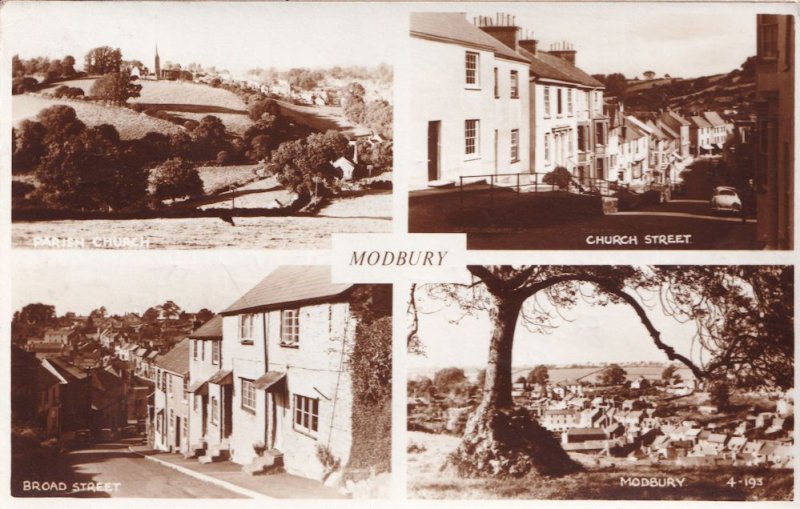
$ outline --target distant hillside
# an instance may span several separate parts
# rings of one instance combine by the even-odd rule
[[[736,112],[736,116],[746,116],[752,113],[755,96],[755,66],[754,57],[749,57],[740,67],[728,73],[687,79],[659,79],[647,81],[629,81],[624,96],[624,102],[627,112],[651,112],[670,109],[686,113],[700,112],[712,110],[722,112]]]

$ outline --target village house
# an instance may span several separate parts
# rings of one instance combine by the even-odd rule
[[[345,465],[349,457],[352,441],[351,428],[352,389],[345,355],[354,338],[357,321],[348,300],[356,285],[332,283],[329,266],[289,266],[277,269],[221,313],[221,342],[217,337],[219,333],[218,323],[205,326],[192,335],[192,341],[201,348],[197,359],[192,355],[190,375],[194,397],[207,390],[210,408],[207,417],[205,447],[217,453],[215,460],[229,457],[230,461],[243,465],[246,472],[256,474],[281,465],[290,473],[314,479],[323,478],[324,467],[318,458],[318,450],[326,450]],[[208,343],[210,360],[203,361],[203,343]],[[215,344],[221,344],[220,357],[213,353]],[[191,431],[193,447],[199,434]]]
[[[757,194],[757,224],[758,238],[769,249],[793,249],[794,181],[794,168],[796,135],[794,130],[796,53],[795,48],[795,15],[758,14],[757,18],[756,99],[756,121],[755,190]]]
[[[710,141],[714,149],[715,153],[721,153],[724,149],[730,133],[732,126],[728,123],[715,111],[707,111],[702,114],[705,119],[712,127],[711,137]]]
[[[674,111],[668,110],[660,114],[659,121],[665,125],[680,136],[679,151],[679,155],[686,164],[690,163],[692,158],[691,141],[691,123],[686,119]]]
[[[60,386],[59,393],[59,401],[61,405],[59,415],[62,432],[73,432],[80,429],[89,429],[91,422],[91,378],[87,373],[73,365],[68,360],[61,358],[50,358],[42,360],[42,366],[59,379]]]
[[[166,354],[160,356],[156,359],[154,369],[156,382],[154,400],[154,416],[155,422],[153,447],[160,450],[175,452],[183,452],[188,451],[188,395],[189,365],[189,339],[184,339]]]
[[[215,459],[212,445],[219,447],[225,437],[219,416],[221,391],[219,386],[215,386],[213,406],[209,394],[209,380],[221,378],[217,374],[221,375],[222,357],[222,316],[216,315],[189,335],[190,347],[189,363],[190,383],[188,390],[190,399],[189,412],[189,433],[190,455],[203,454],[210,460]]]
[[[529,70],[528,59],[469,22],[463,13],[411,13],[409,56],[416,76],[435,76],[436,79],[411,79],[410,106],[403,114],[409,116],[409,152],[412,156],[412,166],[419,168],[410,174],[409,183],[412,188],[424,188],[430,184],[459,183],[459,177],[484,176],[473,180],[485,180],[487,176],[502,173],[526,173],[530,171],[530,105],[529,88],[526,84]]]
[[[714,149],[712,142],[713,127],[709,122],[702,117],[698,116],[690,116],[690,123],[691,148],[693,155],[697,156],[706,155],[710,155]]]
[[[60,420],[60,389],[61,379],[42,366],[41,361],[31,354],[24,351],[15,345],[11,346],[11,403],[12,421],[36,426],[40,429],[45,437],[58,437],[61,431]]]

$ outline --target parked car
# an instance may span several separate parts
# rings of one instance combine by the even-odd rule
[[[732,212],[737,213],[741,211],[742,206],[742,202],[736,189],[732,187],[724,186],[719,186],[714,189],[712,197],[710,201],[710,206],[713,213],[728,212]]]

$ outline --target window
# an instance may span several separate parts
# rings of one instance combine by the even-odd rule
[[[551,113],[550,112],[550,88],[545,86],[544,91],[544,115],[545,117],[549,117]]]
[[[253,336],[253,322],[254,314],[244,314],[239,316],[239,320],[240,342],[252,344]]]
[[[544,142],[544,159],[546,164],[550,164],[551,154],[551,134],[546,132]]]
[[[213,395],[211,398],[211,422],[215,424],[219,423],[218,422],[219,416],[219,411],[217,398]]]
[[[586,130],[587,126],[578,126],[578,150],[584,152],[587,150]]]
[[[255,412],[256,400],[256,393],[253,381],[242,378],[241,381],[241,406],[243,409]]]
[[[519,80],[518,71],[511,71],[510,75],[511,87],[511,98],[519,98]]]
[[[479,54],[477,53],[468,51],[465,58],[466,80],[466,85],[479,86]]]
[[[220,362],[220,354],[221,342],[219,341],[213,341],[212,344],[212,364],[218,365]]]
[[[169,412],[169,422],[168,426],[170,427],[174,427],[175,423],[174,409],[173,411],[172,408]]]
[[[773,59],[777,57],[778,35],[778,25],[774,20],[773,16],[763,16],[760,17],[760,23],[758,29],[758,55],[762,58]]]
[[[192,341],[193,351],[193,359],[196,360],[198,359],[198,340],[194,340]]]
[[[183,379],[183,400],[186,401],[188,397],[189,376],[184,376]]]
[[[511,161],[516,163],[519,159],[519,130],[511,130]]]
[[[557,115],[562,115],[563,111],[562,100],[562,89],[558,88],[557,91]]]
[[[606,132],[604,124],[600,123],[601,124],[596,124],[596,145],[606,145]]]
[[[479,120],[465,120],[465,155],[479,155]]]
[[[193,405],[194,411],[198,411],[199,409],[199,402],[201,398],[201,396],[195,395],[193,397]]]
[[[500,97],[499,86],[499,82],[498,69],[496,66],[494,69],[494,95],[495,99]]]
[[[205,359],[205,347],[206,341],[201,341],[201,360],[204,361]]]
[[[570,88],[567,91],[567,111],[568,115],[572,115],[574,110],[573,109],[573,92]]]
[[[171,375],[167,375],[167,390],[169,393],[170,397],[172,397],[172,381],[173,377]]]
[[[568,157],[571,157],[570,158],[574,156],[574,145],[573,134],[572,129],[568,130],[566,134],[568,142]]]
[[[296,309],[281,310],[281,344],[285,346],[297,346],[299,342],[299,311]]]
[[[295,410],[294,417],[294,428],[301,431],[315,434],[318,430],[319,400],[295,394],[294,399]]]

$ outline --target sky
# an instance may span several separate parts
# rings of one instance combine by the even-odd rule
[[[228,306],[272,272],[277,267],[262,263],[254,255],[252,263],[199,263],[182,259],[168,263],[139,255],[134,251],[124,254],[115,251],[113,257],[94,257],[90,265],[79,260],[61,261],[59,257],[48,258],[46,263],[30,264],[16,257],[12,278],[12,310],[16,311],[31,303],[55,304],[57,314],[62,315],[69,311],[84,315],[104,305],[109,313],[122,315],[126,312],[143,313],[147,308],[172,300],[186,311],[195,312],[203,308],[218,312]]]
[[[467,15],[470,21],[477,15],[490,16],[502,12],[515,16],[517,25],[533,34],[533,38],[539,40],[539,48],[547,50],[552,43],[566,41],[571,43],[577,52],[577,65],[590,74],[622,72],[627,78],[640,77],[646,70],[652,70],[659,76],[667,75],[686,78],[728,72],[740,66],[748,56],[756,53],[756,13],[765,11],[765,6],[729,3],[721,4],[689,5],[685,3],[668,3],[652,4],[620,2],[616,4],[548,3],[487,6],[483,9],[470,9]]]
[[[532,333],[519,323],[515,333],[513,356],[514,367],[548,364],[561,365],[578,363],[658,361],[668,363],[666,355],[654,345],[649,335],[633,309],[625,304],[596,306],[581,302],[572,309],[563,312],[564,319],[557,319],[558,327],[548,334]],[[451,367],[484,367],[487,361],[491,328],[488,315],[484,313],[467,317],[455,323],[462,315],[458,307],[428,298],[425,291],[418,289],[417,294],[419,313],[419,335],[426,355],[409,355],[407,362],[409,369],[421,369]],[[661,332],[663,341],[696,361],[697,346],[692,350],[692,338],[695,331],[694,324],[681,324],[673,318],[663,315],[659,304],[648,311],[652,321]]]
[[[138,59],[152,68],[155,46],[158,45],[162,65],[169,61],[185,65],[194,62],[235,72],[257,67],[285,69],[292,67],[330,67],[336,65],[375,65],[393,60],[394,47],[390,44],[389,30],[383,26],[387,16],[385,11],[373,5],[348,5],[346,12],[339,6],[328,4],[303,5],[284,3],[151,2],[32,2],[7,5],[4,9],[10,53],[18,53],[22,59],[40,56],[59,58],[71,53],[82,66],[84,55],[92,48],[105,45],[121,49],[124,60]]]
[[[411,10],[466,11],[470,21],[476,15],[493,16],[497,11],[514,15],[519,26],[533,33],[545,50],[554,42],[569,41],[577,51],[577,65],[590,73],[621,72],[630,78],[649,70],[679,78],[729,72],[755,53],[755,13],[788,8],[748,3],[703,4],[671,3],[520,3],[514,4],[392,3],[338,3],[158,2],[22,2],[3,7],[10,52],[25,58],[40,56],[60,58],[69,53],[82,63],[84,54],[93,47],[107,45],[120,48],[125,59],[137,59],[152,67],[154,48],[158,43],[162,64],[170,61],[184,65],[194,62],[238,72],[256,67],[329,67],[335,65],[375,65],[382,62],[392,64],[408,33],[408,14]]]

